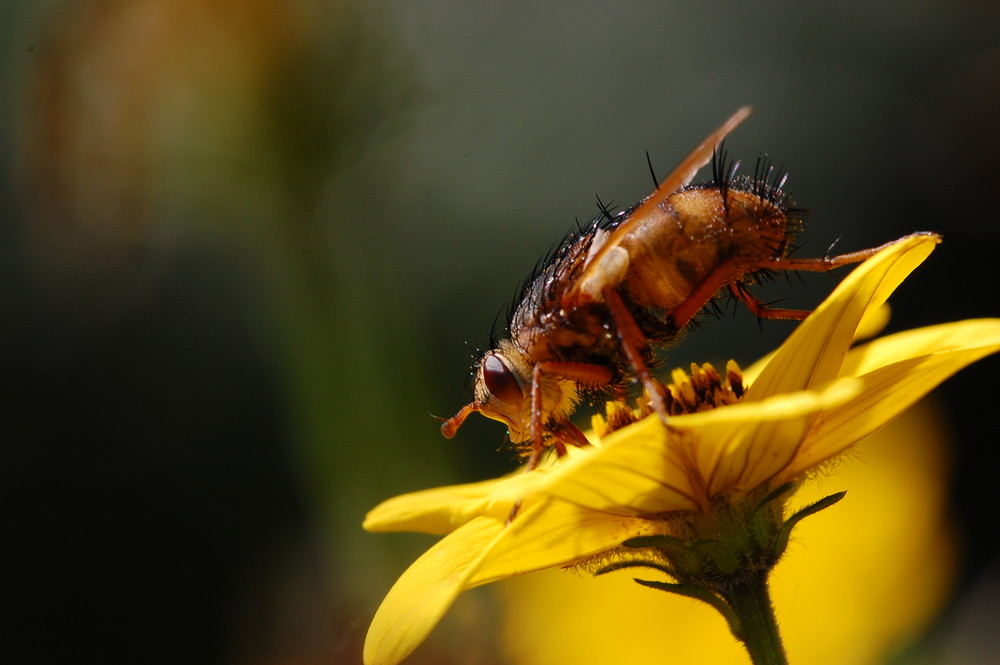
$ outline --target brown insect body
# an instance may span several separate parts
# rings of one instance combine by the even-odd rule
[[[671,341],[720,290],[726,290],[762,318],[802,319],[808,311],[767,308],[746,290],[759,272],[774,270],[825,271],[862,260],[877,252],[877,248],[834,257],[799,259],[787,257],[799,219],[782,188],[784,179],[772,180],[772,168],[759,165],[754,178],[726,176],[724,163],[717,157],[714,183],[688,185],[698,169],[709,161],[723,138],[750,113],[744,107],[703,142],[650,196],[616,217],[604,212],[587,227],[570,233],[521,288],[505,334],[495,340],[475,365],[475,399],[442,425],[442,431],[449,439],[470,413],[476,411],[507,424],[511,442],[531,451],[528,468],[536,466],[542,451],[549,444],[564,454],[566,445],[587,445],[586,437],[568,420],[579,402],[587,396],[624,396],[629,384],[638,379],[649,393],[653,408],[666,420],[663,398],[649,371],[656,349]]]
[[[771,200],[759,194],[737,189],[737,182],[725,187],[712,183],[705,186],[694,186],[673,194],[665,203],[622,238],[620,246],[628,251],[631,261],[621,286],[639,306],[661,308],[668,312],[676,312],[700,286],[723,266],[731,266],[730,281],[741,280],[762,262],[785,255],[797,223],[797,216],[779,200]],[[770,191],[770,196],[781,197],[782,191]]]

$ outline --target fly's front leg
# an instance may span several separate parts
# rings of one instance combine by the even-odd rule
[[[530,437],[532,445],[532,450],[526,465],[526,472],[534,470],[539,465],[545,444],[544,437],[546,429],[545,416],[543,409],[542,380],[543,374],[560,377],[588,387],[599,387],[610,383],[613,377],[613,372],[610,368],[595,364],[554,361],[539,362],[533,367],[531,387]],[[564,416],[558,416],[551,421],[551,433],[552,444],[558,456],[563,456],[567,454],[566,443],[581,447],[590,445],[584,434]],[[508,524],[515,518],[521,505],[519,500],[513,507],[507,519]]]
[[[542,361],[533,367],[531,389],[531,411],[530,418],[532,449],[527,465],[529,471],[537,467],[545,445],[544,436],[547,424],[544,419],[546,415],[543,409],[542,376],[558,377],[588,388],[599,388],[612,382],[613,371],[605,366],[587,363],[559,361]],[[560,414],[550,414],[553,418],[549,424],[552,444],[559,456],[566,455],[566,444],[585,446],[589,444],[584,434],[564,416]]]
[[[540,461],[544,443],[542,421],[542,394],[540,382],[542,369],[539,363],[533,367],[531,389],[531,406],[530,423],[532,450],[525,468],[526,472],[530,472],[537,468]],[[520,498],[514,504],[506,520],[506,524],[510,525],[517,515],[521,506]],[[556,444],[557,453],[561,455],[565,454],[565,446],[556,438]]]
[[[541,364],[536,364],[533,369],[531,388],[531,410],[530,419],[532,451],[528,461],[526,471],[533,471],[539,464],[544,444],[544,437],[542,403],[541,374],[543,370]],[[560,441],[557,447],[557,453],[565,455],[565,448]],[[559,452],[559,446],[563,448]]]
[[[560,442],[565,441],[579,447],[586,447],[591,445],[582,431],[567,419],[563,419],[553,424],[553,433]],[[558,443],[556,445],[557,453],[561,455],[565,454],[565,446],[563,445],[560,453],[560,447]]]

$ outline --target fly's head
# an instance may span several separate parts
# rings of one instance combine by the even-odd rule
[[[483,354],[475,366],[475,377],[474,400],[455,415],[442,423],[441,429],[445,438],[452,438],[467,416],[476,411],[507,426],[511,441],[516,444],[529,441],[532,435],[531,428],[532,378],[535,365],[509,340],[501,340],[497,347]]]

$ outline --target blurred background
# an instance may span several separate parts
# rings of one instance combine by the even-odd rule
[[[367,535],[359,527],[366,510],[389,496],[430,486],[486,478],[514,468],[499,425],[473,417],[454,441],[443,440],[429,414],[449,416],[468,400],[466,377],[473,348],[486,343],[491,323],[538,258],[573,225],[595,214],[595,195],[625,207],[652,190],[645,151],[661,177],[737,107],[751,103],[756,111],[726,145],[750,166],[761,151],[788,169],[795,201],[811,211],[803,254],[870,247],[915,230],[939,230],[946,241],[895,297],[891,330],[1000,313],[995,265],[1000,236],[995,200],[1000,171],[1000,5],[994,2],[746,3],[735,2],[499,3],[302,0],[36,0],[0,4],[0,217],[0,281],[5,549],[3,593],[13,614],[5,646],[23,662],[184,663],[357,663],[370,616],[395,578],[433,539],[424,535]],[[991,392],[998,360],[989,358],[953,379],[931,397],[950,432],[948,521],[958,535],[960,568],[939,616],[918,641],[919,663],[994,662],[1000,576]],[[508,662],[497,645],[500,601],[487,590],[464,600],[412,662]],[[712,320],[672,351],[669,363],[751,361],[780,342],[792,328],[739,313]],[[809,275],[767,292],[800,307],[814,306],[837,280]]]

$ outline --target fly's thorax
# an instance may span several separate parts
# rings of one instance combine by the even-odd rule
[[[590,364],[614,368],[616,384],[629,376],[629,364],[618,337],[616,328],[606,303],[599,301],[590,301],[575,306],[567,304],[566,308],[557,308],[541,313],[536,319],[535,325],[517,328],[512,335],[513,342],[532,363],[559,362]]]

